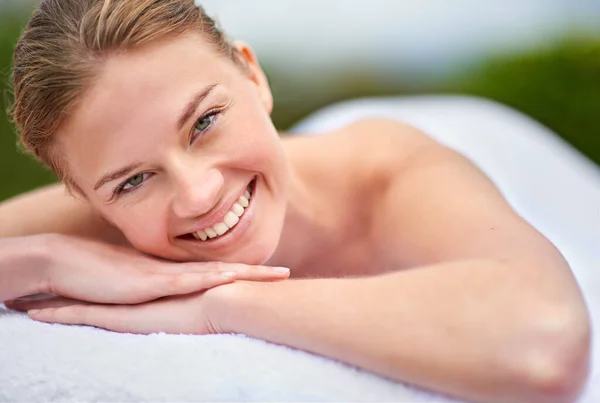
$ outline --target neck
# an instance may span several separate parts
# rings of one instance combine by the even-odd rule
[[[295,277],[303,277],[306,271],[310,269],[311,262],[315,261],[317,256],[323,249],[327,234],[323,232],[322,219],[325,215],[323,209],[323,205],[320,201],[318,192],[310,187],[301,172],[297,171],[294,165],[290,163],[290,177],[288,190],[286,214],[278,247],[266,264],[272,266],[280,266],[289,267]]]

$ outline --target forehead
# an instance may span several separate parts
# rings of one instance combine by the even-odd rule
[[[111,55],[102,65],[97,77],[63,125],[58,135],[58,144],[74,181],[79,183],[91,181],[98,168],[111,165],[111,161],[126,160],[130,144],[126,144],[128,139],[144,136],[149,140],[154,133],[175,132],[175,123],[184,108],[197,92],[209,85],[218,83],[220,88],[229,88],[239,71],[229,59],[217,52],[198,35],[180,37],[134,50]],[[139,141],[137,147],[144,147],[145,142]]]
[[[152,95],[180,95],[181,91],[190,86],[219,82],[226,84],[228,74],[235,70],[230,60],[217,52],[198,35],[190,35],[152,44],[138,49],[112,54],[102,65],[94,83],[84,96],[82,101],[83,109],[103,106],[106,112],[110,112],[115,102],[123,104],[153,100]],[[74,114],[83,116],[86,110],[76,110]]]

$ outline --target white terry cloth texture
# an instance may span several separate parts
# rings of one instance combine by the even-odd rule
[[[319,356],[243,336],[231,335],[199,336],[155,334],[146,336],[114,333],[88,327],[53,325],[33,322],[24,314],[8,311],[0,303],[0,402],[161,401],[345,401],[448,402],[453,400],[392,381]],[[548,130],[520,113],[486,100],[462,97],[411,97],[349,101],[320,111],[297,126],[295,131],[326,131],[366,117],[386,117],[410,123],[470,158],[493,179],[519,213],[553,241],[568,259],[585,294],[596,328],[600,315],[600,297],[593,294],[600,288],[598,241],[600,228],[600,170]],[[595,348],[593,355],[593,372],[587,387],[577,403],[595,403],[600,401],[600,356]],[[594,336],[597,345],[600,329],[596,329]]]

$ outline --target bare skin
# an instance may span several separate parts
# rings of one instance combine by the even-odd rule
[[[206,137],[194,160],[171,144],[167,130],[154,132],[143,114],[158,115],[149,101],[128,120],[120,116],[126,105],[107,113],[115,121],[93,113],[111,110],[101,91],[123,85],[116,74],[86,101],[90,107],[66,125],[64,146],[82,193],[79,201],[69,198],[59,186],[9,201],[0,207],[1,237],[17,237],[10,249],[23,260],[30,235],[49,232],[88,237],[100,242],[93,247],[115,250],[110,244],[128,244],[139,251],[175,261],[221,261],[291,268],[294,279],[280,282],[234,281],[201,292],[132,304],[107,305],[69,292],[57,294],[68,299],[17,302],[8,305],[20,310],[43,309],[30,315],[40,321],[98,326],[112,330],[145,333],[161,331],[203,334],[217,332],[241,333],[325,355],[396,379],[469,399],[484,401],[527,402],[570,402],[586,380],[589,351],[589,321],[581,293],[566,262],[553,245],[514,212],[489,180],[465,159],[410,126],[383,120],[366,120],[320,137],[291,137],[275,141],[266,118],[273,104],[262,73],[249,49],[241,48],[254,72],[247,81],[231,72],[223,82],[231,83],[220,96],[237,90],[241,100],[223,117],[220,124],[239,137]],[[206,222],[231,191],[259,173],[255,193],[255,216],[237,243],[220,248],[176,237],[199,222]],[[134,152],[158,162],[149,163],[152,178],[124,202],[106,201],[111,192],[95,195],[93,187],[101,166],[117,166]],[[181,42],[149,50],[139,58],[159,71],[182,50],[191,59],[189,45]],[[156,87],[155,103],[169,98],[169,91],[195,76],[182,71],[166,87]],[[62,238],[53,244],[54,261],[68,258],[61,254],[70,238]],[[135,57],[116,61],[120,72],[127,66],[139,77]],[[97,287],[109,287],[113,278],[106,275]],[[143,131],[149,146],[136,149]],[[227,70],[223,65],[203,76]],[[95,130],[104,136],[83,136]]]
[[[419,317],[410,319],[412,323],[433,330],[460,323],[461,314],[476,321],[474,341],[438,339],[440,351],[428,346],[435,361],[449,348],[456,351],[457,357],[449,357],[442,380],[452,372],[468,382],[459,388],[449,380],[444,390],[487,401],[487,393],[468,394],[477,382],[470,366],[461,368],[461,343],[466,349],[469,343],[479,344],[488,337],[499,336],[494,351],[510,340],[517,345],[504,347],[508,357],[532,348],[525,336],[530,330],[539,331],[550,324],[539,323],[540,330],[531,329],[529,321],[545,309],[562,315],[557,327],[570,327],[579,359],[559,363],[580,374],[570,381],[579,384],[585,377],[587,342],[586,315],[580,304],[580,295],[567,266],[553,246],[514,213],[487,179],[461,157],[437,144],[411,128],[384,121],[364,121],[322,137],[286,138],[282,141],[291,160],[302,174],[302,182],[313,185],[302,190],[315,197],[300,210],[290,210],[283,231],[291,234],[288,248],[279,256],[274,255],[269,264],[291,266],[294,278],[323,278],[370,276],[418,268],[398,277],[396,287],[392,276],[379,284],[372,280],[373,292],[383,292],[385,283],[392,288],[382,303],[391,310],[383,315],[388,326],[393,326],[393,315],[403,318],[395,335],[391,330],[379,344],[385,346],[387,358],[382,361],[373,359],[381,353],[364,351],[361,340],[376,337],[368,333],[354,338],[359,345],[350,344],[340,351],[333,351],[332,347],[318,348],[312,343],[324,334],[307,335],[306,339],[290,341],[295,328],[289,327],[286,336],[272,330],[273,323],[258,330],[256,322],[242,325],[245,309],[267,309],[275,299],[284,298],[278,308],[294,312],[298,303],[305,298],[306,322],[301,321],[296,330],[306,334],[309,322],[318,327],[314,310],[332,305],[326,281],[312,285],[303,281],[275,287],[253,290],[258,284],[237,282],[239,290],[215,289],[218,301],[229,300],[214,312],[225,312],[230,321],[215,320],[201,330],[183,326],[172,331],[206,333],[211,331],[242,332],[332,356],[375,371],[436,389],[441,386],[432,376],[431,362],[420,372],[417,368],[428,361],[422,357],[406,355],[418,341],[405,334],[402,324],[414,310],[395,312],[390,302],[397,298],[399,306],[420,306]],[[47,231],[85,235],[103,241],[122,242],[122,237],[84,204],[75,201],[57,186],[46,193],[38,193],[4,205],[2,211],[25,207],[28,203],[53,202],[59,208],[70,202],[81,214],[70,224],[65,216],[53,223],[45,221]],[[519,378],[532,370],[533,380],[543,386],[544,401],[561,401],[563,385],[552,386],[561,375],[535,373],[557,364],[548,362],[538,369],[511,369]],[[153,332],[159,329],[147,328],[144,321],[135,328],[120,329],[99,313],[97,319],[89,319],[91,324],[124,331]],[[444,205],[431,205],[433,198],[402,197],[398,192],[389,198],[392,184],[402,189],[402,194],[417,195],[423,191],[439,195]],[[369,281],[362,281],[354,291],[351,283],[330,284],[331,289],[348,288],[353,300],[369,289]],[[454,188],[465,188],[480,200],[450,199]],[[398,338],[408,347],[395,360],[389,343]],[[372,212],[384,211],[389,215],[393,210],[402,212],[391,222],[404,224],[388,228],[389,218],[382,219]],[[136,312],[132,320],[147,317],[154,321],[161,307]],[[55,301],[44,304],[27,301],[16,308],[27,309],[64,305]],[[175,298],[184,317],[189,316],[190,298]],[[483,318],[468,308],[473,305],[489,307],[495,313],[484,312]],[[378,303],[365,300],[363,307],[370,318]],[[347,328],[329,336],[338,343],[347,337]],[[517,401],[512,394],[524,393],[514,388],[501,396],[509,401]],[[480,327],[487,322],[496,324],[487,337]],[[440,318],[442,306],[448,307],[448,324]],[[33,209],[27,217],[38,210],[42,221],[49,210]],[[255,307],[249,301],[269,301],[267,306]],[[324,150],[339,149],[333,160]],[[88,228],[86,235],[67,228]],[[355,311],[349,323],[361,323]],[[435,249],[431,252],[431,234],[435,234]],[[548,352],[556,337],[549,334]],[[298,197],[291,193],[290,205],[297,203]],[[515,310],[522,311],[521,320],[515,320]],[[325,287],[323,296],[319,298],[314,292]],[[391,201],[395,202],[393,208],[381,209]],[[421,294],[430,289],[436,298]],[[455,299],[463,294],[466,306]],[[172,312],[173,306],[167,305],[163,311]],[[373,153],[364,153],[364,147],[370,147]],[[375,321],[370,327],[374,332],[378,325]],[[534,337],[531,343],[539,343],[540,338]],[[567,384],[566,390],[578,389]],[[63,318],[67,324],[74,318]],[[80,317],[75,323],[86,322]],[[297,299],[289,298],[297,292]]]

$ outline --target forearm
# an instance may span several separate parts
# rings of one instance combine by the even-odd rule
[[[49,252],[46,246],[46,241],[41,237],[35,237],[10,238],[0,238],[0,301],[5,301],[24,296],[39,293],[42,288],[43,274],[48,264]]]
[[[17,237],[47,233],[55,233],[78,236],[116,244],[126,244],[124,238],[120,232],[102,219],[88,204],[69,195],[62,184],[54,184],[15,197],[0,203],[0,237]]]
[[[500,265],[481,266],[481,262],[442,265],[370,278],[352,279],[297,280],[280,283],[245,283],[231,286],[235,304],[225,304],[217,314],[224,331],[241,333],[306,350],[346,362],[396,379],[475,400],[513,402],[561,401],[577,387],[555,382],[555,377],[567,370],[579,370],[581,363],[569,362],[573,354],[563,361],[558,346],[565,348],[564,328],[579,323],[586,311],[570,301],[571,295],[565,295],[565,305],[541,304],[523,284],[528,284],[509,273]],[[571,328],[573,349],[578,347],[578,334],[585,338],[585,329]],[[552,388],[568,389],[566,393]]]

